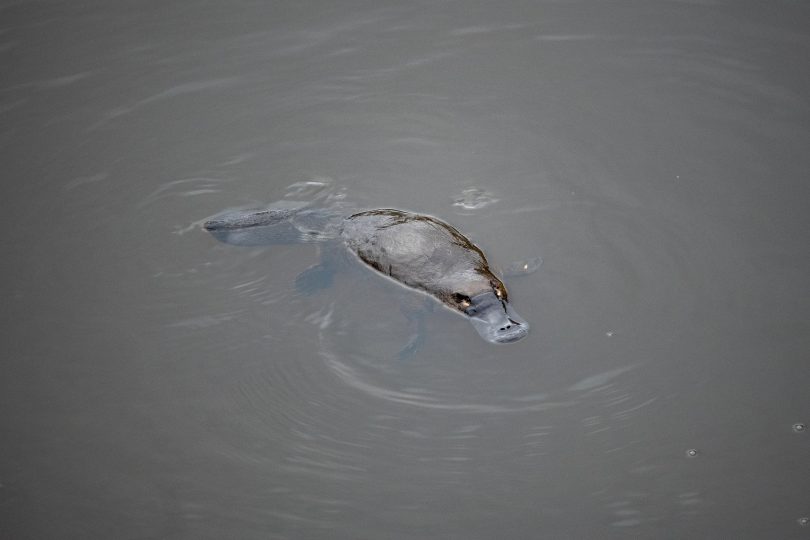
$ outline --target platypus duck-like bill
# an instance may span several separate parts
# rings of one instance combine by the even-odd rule
[[[511,343],[519,340],[528,335],[529,325],[512,307],[507,301],[501,299],[493,292],[485,292],[470,298],[470,306],[463,311],[469,318],[472,325],[482,338],[492,343]]]

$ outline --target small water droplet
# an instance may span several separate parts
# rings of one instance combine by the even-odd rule
[[[801,517],[796,521],[798,522],[800,526],[805,527],[810,526],[810,517]]]
[[[697,449],[689,449],[685,451],[687,457],[692,458],[697,457],[699,453]]]
[[[799,422],[800,423],[795,423],[792,427],[793,431],[798,433],[803,432],[807,430],[807,426],[805,423]]]

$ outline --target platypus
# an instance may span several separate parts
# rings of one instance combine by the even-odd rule
[[[308,208],[306,203],[284,201],[260,210],[227,212],[214,217],[204,223],[204,227],[220,240],[231,244],[253,245],[321,241],[339,241],[361,261],[378,272],[408,287],[425,292],[468,319],[482,338],[491,343],[511,343],[528,335],[529,324],[511,307],[505,285],[490,269],[484,253],[454,227],[434,217],[395,209],[380,209],[357,212],[342,216],[334,210]]]

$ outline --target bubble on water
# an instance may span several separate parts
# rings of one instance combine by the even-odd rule
[[[692,448],[685,451],[687,457],[692,458],[697,457],[699,453],[700,452],[696,449]]]
[[[793,431],[797,433],[804,432],[807,430],[807,426],[804,422],[800,422],[799,423],[795,423],[792,427]]]
[[[798,522],[800,526],[805,527],[810,526],[810,517],[801,517],[796,521]]]
[[[513,277],[530,274],[536,271],[542,264],[544,260],[540,257],[534,257],[534,258],[517,261],[510,264],[504,269],[503,273],[505,277]]]
[[[474,210],[486,207],[498,201],[493,194],[480,188],[473,187],[473,188],[464,189],[459,196],[454,199],[453,206],[457,206],[467,210]]]

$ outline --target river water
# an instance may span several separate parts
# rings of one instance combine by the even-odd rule
[[[0,381],[0,534],[3,538],[250,539],[810,538],[810,429],[810,292],[810,217],[810,6],[805,2],[679,1],[181,2],[2,2],[0,9],[0,154],[2,158],[2,377]],[[467,234],[499,268],[541,256],[537,272],[505,280],[517,311],[533,325],[529,337],[512,345],[490,346],[460,317],[357,266],[335,276],[333,286],[311,295],[296,292],[295,277],[319,260],[318,245],[236,246],[219,243],[200,228],[203,220],[225,208],[319,198],[359,208],[395,207],[438,216]],[[417,311],[425,314],[421,343],[403,359]]]

